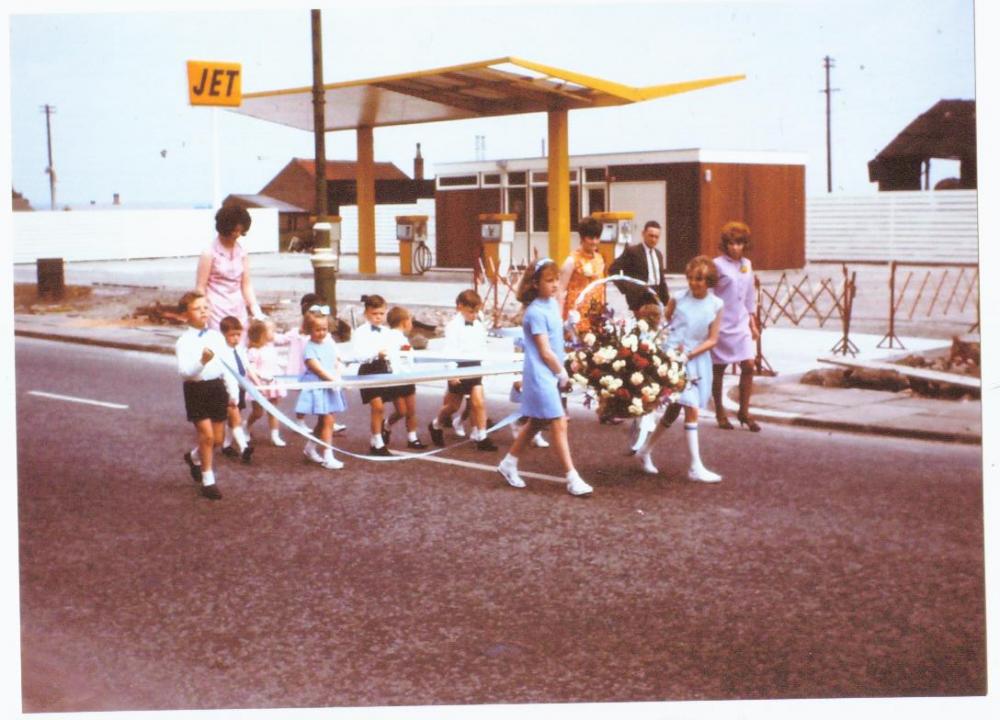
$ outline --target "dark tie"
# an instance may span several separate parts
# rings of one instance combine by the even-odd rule
[[[236,362],[238,371],[241,376],[245,374],[245,370],[239,355],[238,351],[234,347],[234,355]]]
[[[465,326],[474,326],[475,322],[473,321],[467,321],[466,319],[465,324]]]
[[[373,332],[381,332],[381,329],[383,329],[379,326],[370,325]]]
[[[198,334],[198,337],[201,337],[208,332],[208,327],[201,329]]]

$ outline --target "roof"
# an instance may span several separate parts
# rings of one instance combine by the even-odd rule
[[[229,194],[223,202],[223,205],[229,204],[231,200],[236,201],[250,208],[272,208],[282,212],[298,212],[302,213],[310,211],[297,206],[272,197],[264,194]]]
[[[441,68],[325,85],[325,130],[330,131],[542,112],[623,105],[690,91],[744,79],[744,75],[725,76],[644,87],[633,87],[513,57],[506,57]],[[231,111],[309,131],[313,130],[312,90],[312,86],[243,94],[242,106]]]
[[[976,117],[974,100],[941,100],[905,127],[875,158],[872,162],[877,164],[881,161],[907,158],[924,160],[930,158],[958,159],[976,155]]]
[[[355,181],[357,177],[357,161],[325,160],[325,176],[328,181],[345,180]],[[408,176],[393,163],[389,162],[374,162],[374,179],[379,180],[410,180]],[[297,165],[304,169],[309,175],[315,177],[315,160],[299,158],[293,158],[289,165]]]

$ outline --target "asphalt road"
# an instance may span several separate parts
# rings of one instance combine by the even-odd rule
[[[627,455],[624,430],[598,425],[590,415],[573,416],[570,438],[579,469],[596,490],[591,499],[572,498],[553,480],[530,479],[527,490],[511,490],[491,468],[511,442],[505,430],[497,438],[501,454],[457,447],[443,456],[472,465],[412,461],[378,464],[352,459],[336,473],[303,462],[299,440],[281,450],[267,445],[262,425],[252,466],[219,458],[220,503],[201,498],[180,457],[193,444],[171,358],[17,338],[16,377],[23,700],[27,712],[579,702],[982,695],[987,690],[980,448],[768,426],[759,434],[702,426],[703,457],[725,480],[715,487],[684,481],[686,458],[680,426],[653,453],[662,476],[644,476]],[[355,394],[343,446],[365,450],[367,417]],[[554,452],[534,450],[521,468],[558,476]],[[441,395],[433,388],[419,395],[421,416],[428,420]],[[98,406],[45,396],[41,392],[127,406]],[[489,414],[498,419],[512,408],[493,400]]]

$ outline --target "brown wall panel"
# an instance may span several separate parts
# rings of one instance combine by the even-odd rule
[[[719,253],[718,243],[721,227],[730,220],[741,220],[749,225],[752,233],[751,248],[748,254],[757,269],[802,268],[805,263],[805,179],[803,166],[704,164],[699,175],[701,190],[701,253],[713,256]],[[705,179],[705,170],[711,171],[711,182]]]
[[[480,231],[478,215],[484,213],[499,213],[501,205],[500,189],[471,189],[461,190],[438,191],[435,196],[436,252],[436,264],[441,267],[466,268],[473,268],[481,250]]]

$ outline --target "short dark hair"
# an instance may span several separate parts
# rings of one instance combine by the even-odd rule
[[[360,300],[363,304],[365,309],[376,309],[384,307],[388,304],[386,301],[381,295],[374,294],[370,295],[362,295]]]
[[[660,224],[655,220],[650,220],[645,223],[643,228],[643,232],[650,228],[661,229]]]
[[[266,335],[267,329],[267,323],[260,320],[251,320],[247,332],[247,336],[249,343],[262,343]]]
[[[221,235],[228,235],[233,232],[237,225],[241,225],[246,232],[250,229],[251,221],[251,217],[246,208],[241,205],[236,204],[232,204],[221,207],[215,216],[216,230]]]
[[[194,301],[200,298],[205,298],[204,294],[195,290],[187,292],[183,295],[178,303],[178,307],[181,313],[186,313],[190,304]]]
[[[411,317],[411,313],[405,308],[400,306],[395,306],[388,311],[386,318],[387,323],[390,328],[395,328],[402,324],[407,319]]]
[[[482,299],[476,291],[471,289],[466,289],[458,294],[456,298],[456,306],[464,306],[469,308],[476,309],[483,305]]]
[[[303,316],[307,310],[314,305],[319,305],[321,301],[320,295],[311,292],[303,295],[300,300],[300,305]]]
[[[236,330],[242,330],[243,326],[240,320],[233,316],[225,316],[220,322],[220,331],[224,334]]]
[[[585,237],[594,238],[599,238],[601,234],[602,228],[601,223],[590,215],[581,219],[578,226],[578,232],[581,239]]]

